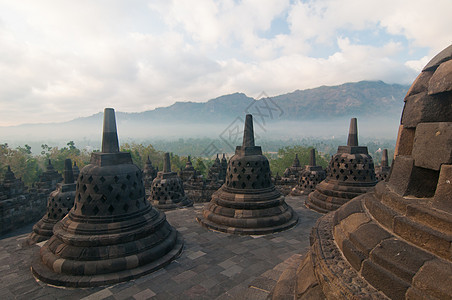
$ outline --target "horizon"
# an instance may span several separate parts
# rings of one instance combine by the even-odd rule
[[[76,2],[67,0],[27,1],[4,0],[0,4],[0,79],[4,83],[0,89],[0,126],[24,123],[60,122],[89,115],[110,106],[121,112],[140,112],[168,106],[176,102],[194,102],[240,91],[254,98],[264,91],[269,95],[276,95],[296,90],[367,80],[381,80],[389,84],[410,84],[429,60],[450,44],[452,21],[448,14],[450,3],[446,0],[437,1],[433,7],[429,1],[384,1],[364,3],[325,1],[269,1],[264,3],[251,0],[237,1],[223,1],[205,0],[189,4],[182,1],[140,1],[125,3],[120,1],[100,2]]]

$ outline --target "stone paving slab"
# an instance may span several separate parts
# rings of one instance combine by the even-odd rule
[[[0,239],[0,291],[1,299],[87,299],[126,300],[157,299],[266,299],[284,269],[294,257],[307,251],[309,246],[309,235],[312,227],[321,215],[306,208],[303,204],[307,196],[295,197],[287,196],[286,201],[298,213],[299,221],[295,227],[285,231],[262,236],[239,236],[207,230],[195,221],[195,217],[201,213],[204,204],[195,204],[194,207],[180,209],[166,212],[169,223],[180,231],[186,244],[181,256],[164,268],[135,280],[104,287],[74,289],[52,287],[34,279],[30,270],[32,253],[39,250],[39,245],[25,246],[26,234]]]

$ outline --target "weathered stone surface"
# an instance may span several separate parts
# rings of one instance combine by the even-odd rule
[[[440,65],[445,62],[452,59],[452,45],[450,45],[439,53],[426,65],[422,71],[423,72],[434,70]]]
[[[448,101],[448,95],[443,93],[435,95],[429,95],[426,91],[407,97],[406,99],[406,103],[403,111],[401,124],[406,128],[415,128],[419,123],[430,122],[447,122],[452,114],[452,106]]]
[[[431,95],[446,92],[452,91],[452,60],[442,63],[437,69],[434,73],[429,82],[428,87],[428,94]]]
[[[409,89],[405,97],[405,99],[410,96],[419,93],[423,91],[428,90],[428,87],[429,81],[432,76],[434,72],[432,71],[424,71],[426,72],[421,72],[415,80],[414,82]]]
[[[442,122],[439,123],[421,123],[416,127],[415,141],[412,153],[416,166],[435,170],[439,170],[442,164],[452,164],[452,123]],[[435,155],[430,155],[433,148],[435,152]]]
[[[388,180],[377,185],[373,191],[357,197],[339,208],[333,213],[319,219],[311,233],[312,272],[317,280],[309,286],[320,287],[326,299],[373,299],[377,298],[406,299],[452,299],[452,257],[451,253],[452,241],[452,166],[450,162],[451,153],[452,115],[452,91],[445,84],[439,93],[427,94],[431,83],[436,88],[443,83],[441,78],[426,80],[431,74],[424,74],[418,77],[408,94],[398,138],[395,157]],[[430,61],[422,73],[443,69],[448,71],[441,74],[448,83],[452,70],[448,65],[452,57],[452,45]],[[307,273],[300,273],[295,280],[299,281]],[[303,295],[295,295],[297,299],[302,299]],[[329,196],[325,198],[331,201],[336,200]],[[305,293],[312,289],[308,287]],[[447,63],[446,68],[441,65]]]
[[[32,273],[40,280],[50,284],[71,287],[82,287],[97,286],[129,280],[151,272],[166,265],[182,251],[183,243],[177,231],[168,224],[165,214],[154,209],[146,199],[141,170],[132,163],[130,153],[120,152],[116,130],[113,109],[106,109],[103,117],[111,120],[104,120],[102,151],[92,153],[91,162],[81,170],[77,183],[74,206],[65,218],[55,224],[52,236],[35,256],[32,263]]]
[[[285,198],[275,188],[271,181],[269,162],[262,152],[260,147],[254,145],[254,135],[251,115],[247,115],[242,146],[238,146],[234,156],[229,160],[225,183],[217,192],[212,195],[212,200],[205,207],[202,214],[197,219],[200,224],[210,229],[236,234],[267,234],[287,229],[295,225],[299,221],[296,213],[285,202]]]
[[[414,141],[415,133],[415,129],[411,128],[406,128],[402,125],[400,125],[399,128],[395,151],[395,156],[411,155]]]
[[[423,266],[415,276],[413,280],[413,288],[417,289],[420,294],[425,298],[427,298],[426,295],[440,299],[452,299],[452,289],[450,284],[452,281],[452,265],[444,261],[438,259],[434,259],[425,263]]]
[[[435,192],[434,201],[434,206],[440,209],[452,214],[452,200],[451,202],[452,196],[452,165],[442,165],[441,168],[439,177],[438,181],[438,185]]]

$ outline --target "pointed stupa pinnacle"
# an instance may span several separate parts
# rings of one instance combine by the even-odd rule
[[[310,152],[310,166],[316,166],[315,150],[316,149],[311,149]]]
[[[350,125],[348,139],[347,146],[358,146],[358,133],[357,124],[357,120],[356,118],[352,118],[350,122]]]
[[[298,167],[300,166],[300,162],[298,158],[298,154],[296,153],[293,164],[294,167]]]
[[[169,153],[168,152],[164,154],[163,173],[167,173],[171,172],[171,168],[170,159]]]
[[[7,171],[10,172],[11,172],[11,168],[9,164],[7,167]]]
[[[119,152],[119,145],[117,133],[115,116],[115,112],[113,108],[105,108],[104,111],[103,135],[102,142],[102,153],[115,153]]]
[[[382,154],[381,165],[383,167],[388,167],[388,150],[386,149],[384,149]]]
[[[146,163],[148,164],[151,164],[150,158],[148,154],[147,159]]]
[[[74,177],[72,167],[72,163],[71,159],[67,159],[65,160],[64,177],[64,184],[70,184],[74,183]]]
[[[251,114],[247,114],[246,117],[244,131],[242,147],[255,147],[254,136],[253,121],[252,116]]]
[[[191,165],[191,158],[189,154],[188,159],[187,163],[188,161]]]

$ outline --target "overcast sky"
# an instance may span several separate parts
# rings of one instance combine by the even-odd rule
[[[241,1],[221,1],[205,0],[187,1],[43,0],[0,0],[0,125],[63,121],[93,114],[109,107],[128,112],[137,112],[170,105],[177,101],[205,101],[224,94],[243,92],[252,97],[257,97],[262,91],[271,96],[296,90],[363,80],[382,80],[388,83],[411,84],[423,66],[437,53],[452,43],[452,0],[383,0],[265,1],[261,0]]]

